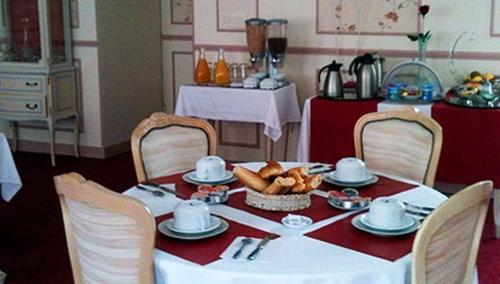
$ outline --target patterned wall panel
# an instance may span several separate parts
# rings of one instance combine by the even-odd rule
[[[244,20],[250,18],[254,17],[258,17],[259,4],[259,0],[216,0],[217,18],[217,31],[230,32],[244,32],[245,30]]]
[[[185,51],[174,51],[171,53],[172,71],[172,82],[173,104],[174,108],[176,104],[176,100],[179,88],[181,85],[186,84],[192,83],[193,65],[193,53]]]
[[[403,35],[417,32],[419,23],[418,12],[418,1],[412,0],[372,0],[368,1],[358,0],[347,1],[339,0],[316,0],[316,33],[321,34],[352,34],[387,35]]]

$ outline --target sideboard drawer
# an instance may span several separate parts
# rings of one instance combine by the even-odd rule
[[[43,76],[19,76],[13,77],[6,75],[0,75],[0,92],[5,93],[24,93],[33,94],[38,93],[42,94],[45,90],[45,81]]]
[[[8,97],[0,96],[0,115],[9,115],[38,116],[45,116],[45,106],[43,98],[30,98],[12,97]]]

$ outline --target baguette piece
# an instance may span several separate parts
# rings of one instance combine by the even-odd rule
[[[315,174],[317,175],[312,175],[307,177],[304,181],[305,185],[305,192],[309,192],[317,188],[321,185],[322,181],[322,176],[319,174]]]
[[[302,180],[301,182],[297,182],[291,189],[291,192],[294,193],[301,193],[305,191],[306,186],[304,182]]]
[[[256,173],[252,171],[240,166],[236,166],[233,170],[234,175],[243,183],[247,186],[257,191],[261,192],[267,188],[269,187],[270,183],[266,180]]]
[[[300,167],[295,167],[288,170],[285,174],[288,176],[296,175],[300,175],[303,179],[304,178],[308,176],[308,170],[306,167],[302,167],[302,166]]]
[[[288,188],[292,187],[295,183],[295,179],[294,179],[290,177],[285,178],[281,177],[277,177],[272,184],[263,191],[264,194],[280,194],[280,193],[283,189],[284,188]]]
[[[282,166],[277,162],[272,160],[267,162],[267,165],[260,169],[258,173],[262,178],[267,179],[273,177],[279,176],[283,174],[285,172]]]

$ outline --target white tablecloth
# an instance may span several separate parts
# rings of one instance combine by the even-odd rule
[[[297,160],[301,162],[309,162],[310,156],[310,133],[311,113],[311,109],[310,102],[315,96],[309,98],[305,101],[301,123],[301,128],[297,152]],[[387,111],[392,109],[399,108],[407,106],[411,106],[416,108],[424,114],[431,116],[432,104],[403,104],[386,100],[379,102],[377,106],[377,111],[380,112]],[[335,120],[335,113],[332,113],[332,119]],[[353,131],[354,134],[354,128]]]
[[[7,202],[11,200],[15,194],[19,191],[22,185],[18,172],[16,168],[8,142],[4,134],[0,132],[0,186],[2,198]]]
[[[296,91],[296,87],[293,83],[287,86],[274,90],[247,89],[239,88],[229,88],[194,86],[181,86],[175,110],[175,115],[186,116],[192,116],[207,119],[260,123],[264,124],[264,134],[269,137],[274,141],[278,140],[282,134],[282,125],[291,122],[300,122],[300,111]]]
[[[282,237],[272,241],[272,245],[267,246],[255,261],[248,262],[243,259],[235,260],[225,257],[229,252],[223,253],[221,259],[204,266],[196,264],[159,250],[155,251],[155,271],[156,283],[186,284],[195,283],[219,284],[232,283],[238,284],[251,283],[268,284],[281,283],[319,283],[358,284],[371,283],[375,284],[402,283],[410,283],[410,272],[411,254],[407,255],[393,262],[307,237],[302,236],[311,231],[337,221],[348,216],[354,212],[348,212],[339,216],[335,216],[315,224],[303,230],[297,230],[286,228],[282,224],[253,215],[244,211],[223,205],[210,206],[212,212],[237,222],[271,232],[279,233]],[[395,195],[398,199],[416,204],[434,207],[445,201],[446,197],[433,189],[407,180],[401,180],[415,185],[415,188]],[[171,195],[159,198],[133,188],[124,193],[138,198],[146,203],[156,217],[171,211],[180,200]],[[246,166],[255,170],[263,164],[251,163]],[[324,197],[325,192],[315,191],[314,193]],[[285,163],[285,167],[292,167],[298,164]],[[230,253],[234,251],[234,243],[228,249]]]

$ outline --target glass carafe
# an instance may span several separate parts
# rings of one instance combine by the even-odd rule
[[[210,83],[210,69],[207,61],[205,57],[205,52],[204,48],[201,48],[199,54],[199,58],[195,69],[194,76],[194,80],[196,84],[205,84]]]
[[[224,50],[219,48],[218,59],[215,70],[215,84],[221,86],[229,85],[230,83],[230,73],[224,58]]]

